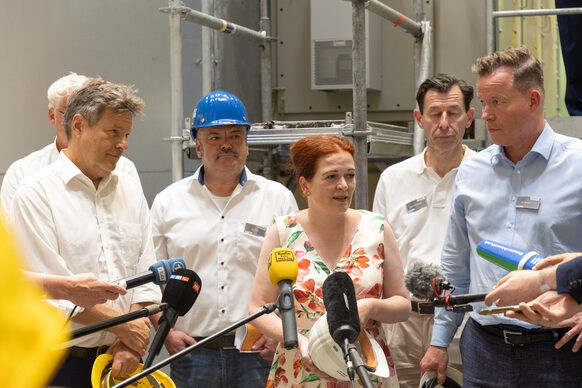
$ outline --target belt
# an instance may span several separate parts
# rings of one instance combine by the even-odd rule
[[[506,344],[509,344],[515,346],[522,346],[535,343],[544,342],[555,342],[570,329],[535,330],[519,329],[519,326],[497,325],[480,325],[479,323],[475,322],[477,326],[484,331],[495,336],[502,338]]]
[[[204,344],[202,347],[209,349],[220,349],[218,348],[227,349],[238,349],[234,345],[235,334],[226,334],[219,337],[214,340]],[[202,341],[208,337],[193,337],[197,342]]]
[[[68,357],[74,358],[89,359],[96,359],[100,355],[104,353],[108,350],[108,346],[103,346],[88,348],[75,346],[71,346],[73,347],[69,348]]]
[[[434,310],[435,308],[433,302],[417,301],[412,300],[414,301],[411,301],[411,305],[412,311],[417,313],[420,314],[426,315],[430,315],[434,314]]]

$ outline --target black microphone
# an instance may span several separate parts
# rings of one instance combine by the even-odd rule
[[[133,288],[147,283],[152,282],[157,285],[163,285],[167,283],[170,275],[180,268],[186,268],[185,261],[181,258],[176,258],[172,259],[164,260],[155,263],[150,266],[147,271],[122,279],[117,280],[113,282],[127,289]]]
[[[351,344],[357,340],[360,330],[360,324],[354,287],[353,282],[348,274],[344,272],[335,272],[328,276],[322,286],[322,292],[324,305],[327,313],[327,320],[330,333],[335,342],[342,346],[347,338]]]
[[[345,358],[348,376],[353,383],[354,379],[354,368],[357,373],[364,387],[372,387],[371,379],[368,374],[367,369],[362,357],[354,344],[358,342],[358,336],[361,328],[358,311],[354,285],[352,280],[348,274],[344,272],[335,272],[328,276],[322,286],[322,293],[324,305],[325,306],[329,331],[333,339],[342,349]]]
[[[144,363],[143,370],[152,365],[154,359],[159,353],[170,330],[175,324],[178,317],[186,314],[191,308],[198,296],[201,288],[201,279],[195,272],[189,269],[178,268],[170,277],[162,296],[162,303],[167,303],[168,307],[159,320],[159,326],[155,336],[150,347],[147,359]]]

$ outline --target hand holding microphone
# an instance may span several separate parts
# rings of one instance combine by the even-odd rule
[[[172,259],[164,260],[155,263],[150,266],[147,271],[122,279],[112,282],[116,284],[120,285],[126,289],[130,289],[147,283],[152,282],[157,285],[163,285],[167,283],[171,274],[175,272],[177,269],[186,268],[185,261],[181,258],[176,258]]]
[[[283,326],[284,348],[291,349],[298,346],[297,327],[295,313],[294,297],[292,287],[297,277],[298,271],[298,263],[292,250],[288,248],[276,248],[269,254],[268,271],[270,282],[279,289],[279,294],[277,304],[280,313]]]

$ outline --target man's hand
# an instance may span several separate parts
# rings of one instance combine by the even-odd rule
[[[264,335],[262,335],[252,346],[252,351],[259,351],[259,356],[267,361],[272,361],[275,352],[278,344],[278,341]]]
[[[150,322],[148,318],[140,318],[121,325],[115,326],[109,330],[114,333],[123,344],[135,352],[141,357],[145,355],[150,339]]]
[[[139,365],[140,356],[134,351],[126,346],[120,341],[116,340],[113,345],[109,348],[107,353],[114,355],[111,372],[114,377],[126,377],[137,369]]]
[[[578,252],[569,252],[547,257],[534,266],[533,270],[539,270],[548,267],[552,265],[557,265],[563,262],[569,261],[577,257],[582,256],[582,253]]]
[[[560,327],[563,321],[582,311],[582,307],[567,293],[559,294],[555,291],[547,291],[532,301],[535,311],[524,303],[520,304],[521,311],[516,312],[508,311],[505,315],[511,318],[516,318],[528,322],[550,328],[556,327]]]
[[[494,288],[485,298],[485,302],[488,306],[495,302],[497,306],[513,305],[522,302],[530,301],[540,295],[544,290],[543,285],[553,286],[555,289],[555,268],[549,268],[541,271],[518,270],[510,272],[497,283]],[[553,276],[553,282],[551,279]]]
[[[437,382],[442,385],[446,379],[446,370],[448,362],[448,355],[446,347],[430,346],[422,359],[420,363],[421,375],[421,379],[425,372],[430,371],[437,371]]]
[[[44,285],[48,293],[55,299],[66,299],[81,307],[88,308],[92,307],[97,304],[102,304],[109,300],[114,300],[120,295],[126,295],[126,290],[121,286],[100,280],[94,275],[90,273],[86,273],[77,275],[67,276],[47,275],[44,281]]]
[[[172,355],[196,343],[196,341],[190,336],[184,332],[177,330],[171,329],[166,338],[164,343],[170,355]]]

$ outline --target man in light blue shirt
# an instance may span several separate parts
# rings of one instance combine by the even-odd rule
[[[476,255],[476,244],[485,239],[527,250],[534,250],[545,256],[563,252],[582,251],[582,240],[579,236],[582,225],[582,141],[556,134],[545,121],[543,113],[543,74],[540,63],[524,48],[512,48],[479,58],[472,69],[478,74],[477,93],[483,107],[482,117],[494,144],[463,164],[456,177],[451,215],[442,255],[442,267],[447,278],[456,288],[455,294],[488,292],[508,272]],[[463,366],[463,385],[474,387],[579,386],[582,379],[582,354],[572,353],[572,342],[559,351],[554,349],[555,342],[568,329],[550,330],[499,315],[484,316],[476,313],[484,304],[477,303],[463,332],[460,343]],[[440,310],[436,313],[431,346],[421,362],[421,373],[436,369],[440,383],[444,381],[447,362],[446,349],[464,315]]]

